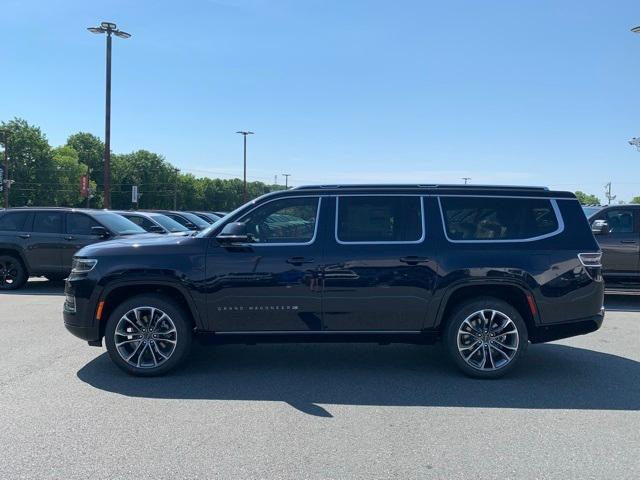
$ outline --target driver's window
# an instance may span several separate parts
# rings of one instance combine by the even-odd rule
[[[252,243],[308,243],[313,239],[316,228],[319,201],[319,197],[299,197],[297,198],[286,198],[272,201],[250,212],[239,220],[246,224],[246,231]]]
[[[606,211],[602,218],[607,222],[610,233],[634,233],[634,217],[632,211],[620,209],[619,210],[614,209]]]

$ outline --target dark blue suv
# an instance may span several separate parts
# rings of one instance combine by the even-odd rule
[[[444,343],[454,363],[469,375],[481,378],[500,377],[517,365],[528,343],[543,342],[596,331],[604,317],[600,251],[575,195],[533,187],[473,187],[429,185],[362,185],[358,186],[308,186],[266,195],[245,205],[195,236],[121,240],[88,246],[76,254],[72,275],[67,279],[64,321],[68,331],[98,347],[104,338],[111,359],[126,372],[138,375],[157,375],[171,370],[186,358],[194,335],[209,343],[310,342]]]

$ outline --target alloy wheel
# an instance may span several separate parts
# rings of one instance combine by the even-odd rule
[[[467,364],[475,369],[483,371],[493,371],[503,368],[511,362],[517,353],[520,340],[517,327],[511,318],[502,312],[492,309],[483,309],[475,312],[468,316],[462,323],[457,332],[457,345],[460,356]]]
[[[19,274],[19,267],[18,263],[14,260],[9,259],[4,261],[0,262],[0,288],[11,288],[16,282],[18,278]]]
[[[156,368],[162,365],[171,357],[175,350],[177,342],[177,330],[173,321],[163,310],[150,306],[142,306],[131,309],[121,317],[116,326],[114,336],[114,341],[117,352],[123,360],[133,367],[145,369]]]

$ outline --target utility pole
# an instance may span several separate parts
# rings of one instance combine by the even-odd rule
[[[244,164],[243,162],[244,167],[243,186],[243,203],[246,203],[247,199],[247,136],[255,133],[254,132],[248,131],[237,131],[236,133],[243,135],[243,142],[244,148],[243,150],[244,154],[243,159],[244,157]]]
[[[111,101],[111,69],[112,35],[125,39],[130,38],[131,34],[117,29],[117,24],[109,22],[102,22],[99,27],[88,27],[89,31],[96,34],[106,34],[106,84],[105,107],[105,138],[104,161],[104,207],[108,209],[111,208],[111,186],[110,163],[110,145]]]
[[[468,184],[468,181],[471,180],[471,177],[462,177],[463,180],[465,185]]]
[[[178,190],[179,174],[179,169],[176,168],[175,171],[176,176],[175,180],[174,189],[173,208],[175,210],[177,210],[177,194]]]
[[[8,143],[9,132],[6,130],[2,131],[2,139],[4,146],[4,170],[2,179],[0,179],[2,183],[4,198],[4,208],[7,209],[9,208],[9,189],[11,185],[9,178],[8,148],[9,141]]]
[[[282,174],[285,178],[285,189],[288,189],[288,179],[290,175],[291,177],[291,174]]]
[[[616,196],[611,194],[611,190],[612,186],[611,182],[607,182],[609,183],[605,184],[605,197],[607,198],[608,202],[607,206],[611,204],[611,201],[615,200]]]

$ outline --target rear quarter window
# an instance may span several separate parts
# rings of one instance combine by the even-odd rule
[[[0,231],[24,231],[29,219],[31,212],[8,212],[0,217]]]
[[[560,222],[552,199],[481,197],[440,197],[443,221],[447,237],[453,241],[501,241],[534,239],[556,233],[560,230]]]

